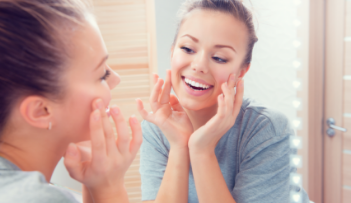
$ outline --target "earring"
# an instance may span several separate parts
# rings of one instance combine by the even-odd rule
[[[48,130],[51,130],[52,128],[52,124],[53,123],[49,122]]]

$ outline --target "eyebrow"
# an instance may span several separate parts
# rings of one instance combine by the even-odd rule
[[[101,66],[105,61],[106,63],[107,58],[108,60],[109,55],[106,55],[100,62],[96,67],[94,70],[94,71],[98,69],[100,66],[101,68]]]
[[[227,48],[231,49],[236,53],[237,53],[235,49],[231,46],[227,45],[215,45],[216,48]],[[200,41],[196,38],[188,34],[186,34],[181,37],[187,37],[191,38],[194,42],[198,42]]]

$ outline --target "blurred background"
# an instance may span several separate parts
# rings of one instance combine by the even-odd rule
[[[296,136],[292,138],[292,147],[298,148],[298,174],[301,179],[293,184],[301,184],[309,195],[311,200],[317,203],[351,203],[351,33],[351,0],[244,0],[244,4],[252,11],[259,40],[254,49],[252,65],[245,79],[245,95],[285,114],[289,119],[296,132]],[[148,108],[148,97],[150,93],[152,73],[158,73],[163,79],[167,69],[170,69],[170,52],[177,25],[176,13],[184,0],[93,0],[95,14],[110,56],[108,63],[121,76],[122,82],[112,92],[112,104],[118,104],[126,116],[136,115],[141,121],[141,118],[136,111],[135,98],[141,98]],[[130,202],[141,202],[139,159],[139,154],[128,171],[125,180]],[[61,160],[50,182],[78,191],[82,190],[81,185],[70,178]],[[346,133],[343,129],[350,129]]]

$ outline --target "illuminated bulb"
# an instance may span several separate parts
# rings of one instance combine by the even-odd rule
[[[301,122],[298,120],[294,120],[293,123],[294,127],[297,128],[299,127]]]
[[[300,158],[295,157],[295,159],[294,157],[292,161],[297,167],[300,163]]]
[[[294,47],[297,48],[301,46],[301,42],[297,40],[296,39],[293,43]]]
[[[301,156],[297,155],[290,155],[290,162],[293,167],[300,168],[302,165],[302,160]]]
[[[290,139],[290,146],[293,148],[301,148],[301,146],[302,142],[301,137],[295,136],[291,136]]]
[[[294,4],[297,6],[301,4],[301,0],[294,0]]]
[[[301,83],[300,81],[295,81],[294,80],[293,85],[296,89],[300,87]]]
[[[299,68],[301,66],[301,62],[297,61],[295,61],[294,60],[293,65],[295,68]]]
[[[294,194],[293,193],[292,198],[294,202],[299,202],[301,197],[300,194]]]
[[[297,20],[294,20],[293,24],[297,27],[301,25],[301,22]]]
[[[299,176],[296,176],[292,178],[292,179],[295,184],[299,184],[301,179]]]
[[[300,106],[301,102],[297,100],[296,100],[292,102],[294,107],[297,108]]]

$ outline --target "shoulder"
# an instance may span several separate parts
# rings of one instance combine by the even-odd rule
[[[289,140],[290,136],[294,134],[294,130],[290,126],[288,118],[283,114],[275,110],[266,107],[252,100],[248,99],[244,99],[241,111],[238,116],[237,121],[233,129],[239,130],[238,145],[241,152],[241,156],[244,157],[249,154],[252,155],[259,153],[263,150],[267,150],[269,151],[273,149],[276,151],[290,149]]]
[[[294,133],[289,122],[288,118],[282,113],[273,109],[268,108],[257,102],[246,97],[243,102],[239,116],[240,116],[241,124],[245,125],[250,128],[263,129],[268,133],[267,136],[285,136]]]
[[[8,170],[0,172],[0,192],[2,195],[0,202],[16,202],[20,203],[23,202],[43,202],[60,203],[58,202],[67,203],[76,203],[77,201],[70,193],[61,189],[49,185],[46,181],[44,177],[41,173],[36,171],[28,172],[17,170]]]

